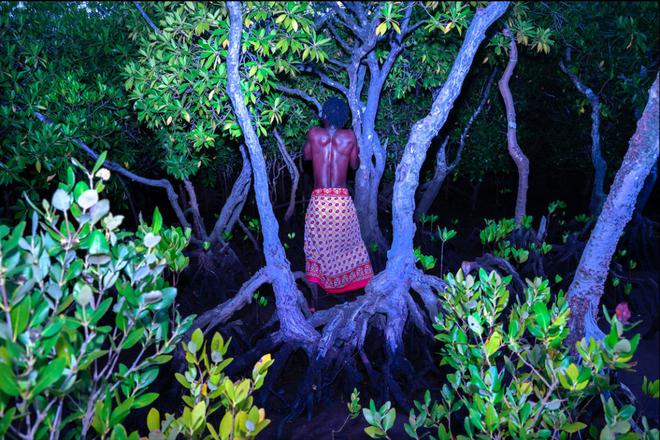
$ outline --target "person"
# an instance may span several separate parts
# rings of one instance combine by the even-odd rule
[[[355,290],[365,287],[374,275],[368,253],[361,236],[359,224],[353,200],[347,188],[347,177],[349,164],[354,170],[359,166],[359,160],[357,140],[352,130],[344,128],[349,116],[349,110],[345,101],[332,96],[323,104],[320,116],[323,126],[309,129],[303,149],[303,159],[312,161],[314,180],[314,189],[311,196],[305,218],[304,249],[306,261],[306,276],[308,281],[316,284],[331,295]]]

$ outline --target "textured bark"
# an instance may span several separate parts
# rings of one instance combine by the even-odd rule
[[[461,133],[459,144],[454,160],[450,163],[447,162],[446,147],[448,142],[448,138],[443,142],[436,155],[436,165],[434,175],[423,193],[415,213],[417,218],[427,213],[438,194],[447,175],[453,171],[460,161],[467,137],[468,132],[485,105],[487,100],[496,71],[494,68],[487,80],[480,102]]]
[[[590,201],[589,209],[593,216],[598,216],[605,198],[604,187],[604,181],[606,173],[607,165],[601,154],[600,135],[600,110],[599,99],[592,89],[588,87],[574,74],[569,70],[562,60],[560,60],[560,69],[567,75],[578,91],[587,97],[591,104],[592,108],[591,119],[592,119],[591,134],[592,143],[591,150],[591,158],[594,169],[594,179]],[[570,61],[570,49],[567,48],[567,62]]]
[[[210,236],[211,243],[215,243],[223,241],[223,233],[232,231],[238,220],[248,195],[250,187],[252,174],[250,162],[246,154],[245,148],[241,144],[240,149],[242,160],[242,169],[232,188],[231,192],[225,202],[223,206]]]
[[[184,187],[190,199],[189,203],[193,218],[193,223],[196,235],[202,239],[202,240],[207,241],[208,237],[204,223],[200,213],[195,189],[191,181],[187,179],[183,180]]]
[[[300,174],[296,165],[288,151],[278,131],[275,129],[273,132],[279,150],[282,155],[292,180],[288,207],[284,217],[284,221],[288,222],[292,216],[295,209],[296,195],[299,182]]]
[[[434,101],[430,112],[427,116],[417,122],[413,126],[401,160],[397,167],[393,196],[393,243],[388,253],[387,272],[401,279],[403,274],[410,273],[415,263],[413,252],[413,240],[415,232],[413,217],[415,205],[414,195],[419,184],[419,175],[432,139],[436,136],[444,124],[457,97],[480,44],[485,37],[485,31],[508,9],[508,2],[492,2],[484,9],[478,9],[466,33],[464,41],[447,79]]]
[[[618,171],[597,221],[583,252],[574,278],[568,290],[568,298],[571,309],[570,327],[571,331],[570,341],[574,343],[584,337],[602,338],[603,334],[597,325],[596,320],[600,299],[603,293],[612,257],[625,227],[631,218],[634,210],[636,201],[645,180],[658,158],[659,144],[659,135],[658,76],[649,91],[649,98],[643,113],[637,124],[637,128],[630,141],[628,150]]]
[[[504,35],[510,37],[509,57],[509,61],[501,79],[498,82],[499,89],[505,104],[507,120],[507,144],[509,154],[515,163],[518,171],[518,184],[514,217],[517,224],[521,223],[522,219],[526,212],[526,206],[528,185],[529,165],[529,161],[517,142],[517,130],[515,109],[513,99],[509,85],[509,81],[518,60],[518,56],[515,38],[507,27],[504,31]]]
[[[290,342],[298,342],[308,346],[314,343],[318,336],[317,332],[305,319],[302,313],[300,301],[302,296],[297,287],[282,245],[278,235],[279,227],[269,197],[267,171],[262,149],[245,102],[245,98],[241,89],[239,71],[242,25],[241,2],[227,2],[230,19],[229,44],[227,60],[227,92],[231,100],[233,108],[245,139],[253,170],[255,197],[262,227],[264,252],[268,274],[273,286],[276,302],[277,312],[283,337]]]
[[[449,137],[447,137],[438,150],[435,160],[435,169],[433,177],[428,183],[422,195],[415,211],[415,217],[418,218],[427,213],[438,194],[446,177],[451,171],[450,166],[447,162],[446,157],[446,147],[448,143]]]

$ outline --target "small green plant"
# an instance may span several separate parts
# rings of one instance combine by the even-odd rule
[[[624,285],[624,295],[629,296],[632,291],[633,286],[630,282],[626,282]]]
[[[585,214],[579,214],[575,216],[575,220],[580,223],[586,223],[590,221],[591,221],[592,217],[591,215]]]
[[[548,214],[551,215],[555,213],[558,209],[565,209],[567,206],[565,202],[560,200],[558,200],[551,202],[548,206]]]
[[[264,355],[255,365],[252,372],[252,378],[234,381],[225,375],[224,370],[234,359],[225,357],[231,339],[225,342],[220,333],[215,333],[211,341],[209,354],[201,329],[196,329],[187,343],[182,344],[188,366],[184,374],[174,373],[177,380],[189,393],[182,397],[184,405],[182,413],[178,416],[166,413],[163,420],[158,410],[152,407],[147,416],[147,425],[150,431],[150,438],[175,438],[224,440],[253,439],[271,422],[265,418],[265,411],[253,404],[253,392],[262,386],[268,370],[273,362],[270,355]],[[218,410],[225,410],[219,426],[215,427],[206,419]]]
[[[287,234],[287,237],[289,241],[292,241],[295,237],[296,236],[295,232],[291,232]],[[284,245],[285,249],[288,249],[290,246],[288,242],[285,242]]]
[[[439,216],[435,214],[422,214],[418,217],[420,222],[424,227],[428,223],[430,224],[430,228],[433,229],[433,227],[434,223],[438,220]]]
[[[442,243],[441,246],[441,252],[440,271],[443,275],[444,249],[445,243],[455,237],[457,233],[456,231],[451,229],[449,230],[445,227],[441,229],[438,226],[437,233],[438,231],[438,236]]]
[[[643,379],[642,390],[643,394],[656,399],[660,398],[660,380],[657,379],[653,381],[649,381],[645,375]]]
[[[480,231],[480,239],[482,244],[485,245],[498,242],[506,237],[516,228],[515,219],[502,219],[496,222],[496,221],[489,219],[485,219],[486,227]]]
[[[369,408],[363,408],[362,410],[364,419],[370,425],[363,430],[370,438],[383,438],[391,440],[387,433],[394,425],[396,417],[396,409],[391,407],[391,403],[389,401],[385,403],[379,408],[377,409],[374,401],[370,398]]]
[[[222,232],[222,236],[223,240],[227,242],[231,241],[234,237],[232,231],[228,231],[226,230]]]
[[[260,307],[266,307],[268,304],[268,299],[264,296],[259,293],[259,291],[257,291],[253,294],[253,298],[257,303]]]
[[[370,252],[377,252],[379,250],[379,246],[378,243],[374,242],[373,242],[368,245]]]
[[[437,258],[431,255],[424,255],[421,250],[421,247],[416,247],[414,250],[414,255],[417,261],[419,261],[422,266],[424,270],[428,271],[434,268],[437,262]]]
[[[529,215],[524,215],[522,219],[521,220],[521,226],[525,229],[531,229],[533,222],[533,216]]]
[[[189,245],[191,237],[191,231],[189,227],[184,230],[180,227],[172,227],[165,229],[162,225],[162,217],[157,206],[153,214],[151,226],[141,223],[138,227],[137,236],[144,239],[148,234],[161,237],[156,246],[157,253],[164,257],[168,268],[172,273],[173,284],[176,285],[180,274],[189,264],[189,258],[183,254],[184,249]]]
[[[336,434],[342,431],[348,421],[356,419],[360,414],[362,408],[359,401],[359,392],[355,387],[351,395],[351,401],[347,404],[348,410],[348,414],[346,418],[342,424],[337,430],[333,429],[331,432],[332,439],[334,440]]]

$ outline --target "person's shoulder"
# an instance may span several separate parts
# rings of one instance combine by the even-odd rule
[[[308,137],[313,137],[321,135],[325,133],[325,129],[321,127],[316,126],[311,128],[310,128],[308,132]]]
[[[355,137],[354,131],[351,129],[338,129],[336,133],[340,135],[345,136]]]

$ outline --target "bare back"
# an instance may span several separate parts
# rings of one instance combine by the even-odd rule
[[[346,188],[347,175],[349,163],[354,170],[358,165],[358,148],[355,135],[351,129],[338,129],[315,127],[308,132],[303,154],[305,160],[312,160],[314,175],[314,188]]]

